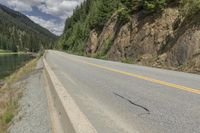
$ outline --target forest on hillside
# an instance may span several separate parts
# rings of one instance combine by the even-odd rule
[[[0,49],[9,50],[14,52],[21,51],[25,51],[36,52],[43,48],[52,48],[57,37],[46,29],[36,24],[27,17],[24,15],[18,12],[12,10],[0,4]]]
[[[99,34],[102,30],[105,24],[108,20],[113,14],[114,13],[118,13],[119,17],[119,25],[123,25],[125,23],[129,21],[131,15],[138,12],[142,12],[143,16],[147,16],[153,14],[151,13],[159,12],[157,13],[162,12],[164,8],[168,6],[169,4],[173,4],[180,7],[182,14],[185,18],[188,18],[199,11],[200,9],[200,0],[145,0],[91,0],[87,0],[84,2],[78,7],[74,10],[74,13],[72,17],[68,18],[67,18],[63,35],[60,38],[56,47],[59,49],[63,49],[69,51],[80,54],[84,54],[84,52],[86,45],[87,40],[89,36],[90,31],[95,29]]]

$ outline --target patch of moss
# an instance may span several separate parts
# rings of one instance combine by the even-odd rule
[[[2,116],[2,120],[5,124],[9,124],[7,123],[11,122],[12,118],[13,120],[14,114],[12,112],[8,111],[6,111]]]

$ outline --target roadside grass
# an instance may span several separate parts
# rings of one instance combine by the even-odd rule
[[[11,51],[0,49],[0,53],[4,53],[9,52]]]
[[[7,50],[0,49],[0,55],[11,54],[15,54],[17,53]]]
[[[123,63],[130,64],[134,64],[134,61],[132,59],[128,58],[122,58],[120,61]]]
[[[107,60],[107,56],[103,54],[100,52],[94,54],[90,57],[98,59]]]
[[[17,52],[13,52],[9,50],[6,50],[0,49],[0,55],[6,55],[19,54],[29,54],[31,53],[27,53],[22,51]]]
[[[17,82],[19,80],[24,76],[30,72],[35,68],[37,61],[40,58],[38,57],[37,57],[27,63],[26,64],[11,75],[5,79],[5,83],[3,87],[0,88],[0,133],[7,133],[7,129],[8,129],[15,115],[17,114],[19,105],[18,104],[19,99],[23,96],[23,92],[24,88],[23,84],[20,84],[19,88],[14,87],[13,84]]]
[[[2,54],[3,56],[6,55],[11,55],[19,54],[23,55],[21,54],[26,54],[28,53],[18,52],[6,52],[4,53],[0,53],[0,57]]]

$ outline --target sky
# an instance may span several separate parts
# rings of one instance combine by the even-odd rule
[[[85,0],[0,0],[0,3],[10,8],[23,13],[24,14],[36,23],[46,28],[53,33],[57,35],[61,35],[63,31],[66,18],[70,17],[73,13],[73,9],[77,7],[79,4]]]

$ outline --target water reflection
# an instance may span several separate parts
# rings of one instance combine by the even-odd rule
[[[24,54],[13,54],[11,55],[0,55],[0,79],[2,79],[10,74],[20,67],[22,66],[28,61],[34,57],[32,55]]]

